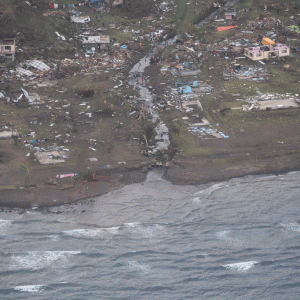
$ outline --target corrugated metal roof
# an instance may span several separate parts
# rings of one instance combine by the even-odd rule
[[[32,72],[28,70],[24,69],[20,67],[18,68],[16,68],[17,73],[23,76],[33,76],[36,75]]]
[[[27,59],[26,64],[35,68],[41,71],[49,71],[50,69],[50,67],[41,61],[37,60],[28,60]]]

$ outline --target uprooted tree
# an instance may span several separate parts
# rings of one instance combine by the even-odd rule
[[[155,133],[155,125],[151,122],[144,122],[143,126],[142,139],[143,140],[144,140],[148,149],[149,146],[149,142],[153,137]]]

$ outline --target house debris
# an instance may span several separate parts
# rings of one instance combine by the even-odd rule
[[[21,88],[22,92],[18,98],[17,99],[12,101],[18,104],[16,105],[19,107],[26,107],[29,105],[37,105],[44,104],[45,102],[41,100],[40,96],[36,93],[31,93],[29,94],[25,89]]]
[[[92,52],[95,52],[95,50],[101,50],[107,48],[107,46],[110,42],[110,37],[108,36],[103,35],[93,36],[89,36],[83,35],[82,38],[82,42],[84,49],[88,50],[92,50]]]
[[[237,78],[241,80],[261,81],[269,78],[269,74],[265,68],[263,68],[256,66],[250,66],[252,67],[244,66],[239,64],[235,64],[232,66],[228,65],[224,67],[223,74],[223,76],[225,80],[229,80],[232,78]]]
[[[16,71],[19,76],[34,77],[38,76],[50,71],[51,68],[48,65],[41,61],[37,60],[28,60],[23,63],[20,63],[17,68],[16,66]],[[27,68],[29,69],[24,69]]]
[[[285,94],[270,93],[266,94],[258,93],[258,95],[256,96],[248,97],[247,100],[248,104],[242,106],[242,110],[245,111],[263,111],[263,110],[267,111],[279,109],[294,108],[299,108],[299,99],[295,96],[297,95],[293,96],[288,94],[283,95]]]
[[[20,67],[17,67],[16,70],[17,73],[22,76],[26,76],[31,77],[36,75],[32,72],[28,70],[24,69]]]
[[[39,60],[28,60],[24,62],[26,63],[24,64],[27,64],[27,66],[35,68],[43,72],[46,72],[50,70],[50,67],[46,64],[43,62]]]
[[[80,16],[82,17],[75,16],[71,16],[71,21],[75,23],[79,23],[84,24],[90,22],[90,17],[88,16]]]
[[[232,20],[236,18],[236,12],[225,12],[225,19],[228,20]]]
[[[66,155],[66,152],[62,151],[52,151],[50,152],[38,152],[34,153],[35,158],[38,160],[40,164],[54,164],[61,163],[65,162],[64,158],[62,157]]]
[[[4,132],[0,132],[0,140],[3,139],[11,139],[13,135],[12,136],[13,132],[11,131],[2,131]]]

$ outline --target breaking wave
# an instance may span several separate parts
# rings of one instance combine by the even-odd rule
[[[230,230],[223,230],[225,231],[221,231],[217,233],[218,238],[219,238],[226,241],[226,242],[234,244],[242,244],[243,242],[242,240],[234,236]]]
[[[0,219],[0,234],[3,234],[7,228],[7,227],[11,225],[12,221],[10,220],[6,220]]]
[[[26,285],[22,286],[18,286],[14,287],[14,290],[18,291],[25,292],[35,293],[43,291],[45,287],[44,285]]]
[[[78,237],[93,237],[102,236],[108,233],[111,234],[118,234],[119,232],[120,227],[113,227],[109,228],[105,228],[87,229],[78,229],[66,231],[63,231],[64,234],[69,236]]]
[[[194,194],[197,195],[201,195],[208,196],[212,194],[213,192],[228,186],[224,183],[219,183],[215,184],[206,189],[200,191]]]
[[[258,263],[257,261],[251,261],[247,262],[243,262],[231,264],[223,265],[226,269],[233,270],[231,271],[245,272],[249,270],[254,267],[255,264],[259,264]]]
[[[300,233],[300,224],[299,224],[295,222],[282,222],[284,223],[280,223],[281,226],[291,231],[298,232]]]
[[[59,236],[57,235],[50,235],[45,237],[47,237],[47,238],[53,241],[58,241],[59,240]]]
[[[16,254],[12,255],[13,265],[14,268],[18,268],[31,269],[35,270],[51,266],[53,263],[58,261],[60,262],[67,261],[70,256],[81,253],[81,251],[31,251],[21,254]]]
[[[139,263],[136,261],[128,261],[128,264],[130,268],[135,270],[142,271],[144,273],[149,273],[150,271],[150,267],[147,265]]]
[[[125,226],[128,229],[133,233],[140,234],[142,234],[142,236],[147,238],[151,238],[163,233],[165,229],[165,227],[158,224],[150,225],[148,226],[142,225],[139,223],[126,223]]]
[[[141,224],[138,222],[134,222],[132,223],[127,223],[126,222],[125,227],[129,228],[133,228],[138,226],[139,225]]]

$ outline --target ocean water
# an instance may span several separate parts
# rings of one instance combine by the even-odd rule
[[[176,186],[162,179],[159,171],[149,172],[146,182],[126,186],[122,189],[97,198],[85,200],[75,204],[52,208],[47,211],[35,208],[22,213],[18,210],[10,213],[0,212],[0,299],[57,299],[94,299],[263,299],[299,299],[300,291],[300,172],[295,172],[277,176],[249,176],[222,182],[196,186]]]

